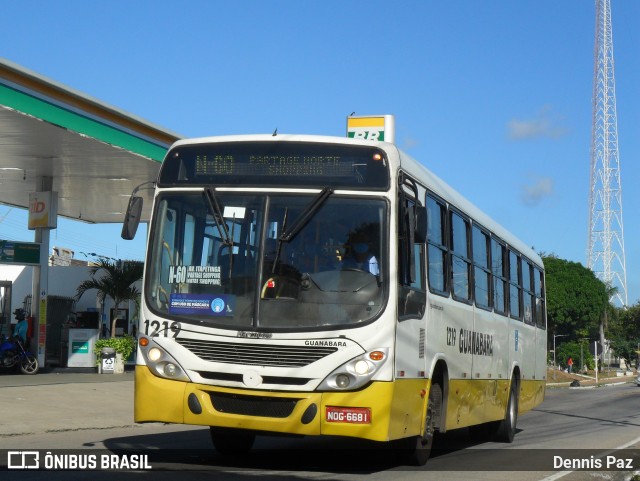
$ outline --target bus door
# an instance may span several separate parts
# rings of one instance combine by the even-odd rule
[[[406,175],[401,175],[399,183],[397,238],[398,252],[398,304],[397,317],[398,321],[395,352],[396,378],[426,378],[428,375],[426,363],[426,289],[425,264],[426,210],[420,205],[418,185]]]

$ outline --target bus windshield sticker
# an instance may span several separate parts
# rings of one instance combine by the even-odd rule
[[[184,315],[204,315],[220,317],[229,317],[234,316],[236,296],[221,294],[190,294],[174,293],[170,295],[169,312],[173,314]]]
[[[221,270],[220,266],[170,266],[168,282],[171,283],[178,283],[197,284],[219,286],[221,285]]]
[[[244,219],[245,215],[246,209],[245,207],[241,207],[225,206],[224,208],[223,217],[226,218]]]

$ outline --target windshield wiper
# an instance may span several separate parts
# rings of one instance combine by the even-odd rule
[[[277,242],[276,251],[274,261],[272,267],[272,274],[275,274],[280,258],[281,251],[283,239],[282,241],[282,234]],[[284,233],[287,225],[288,214],[289,208],[286,206],[282,223],[282,229]]]
[[[308,204],[295,221],[291,227],[283,231],[279,238],[280,241],[287,242],[291,241],[315,214],[323,204],[333,193],[333,189],[329,188],[325,188],[314,198],[312,202]]]
[[[233,247],[233,240],[230,235],[225,221],[213,188],[207,186],[204,191],[203,196],[206,200],[213,216],[215,222],[224,244]]]
[[[333,190],[329,188],[325,188],[310,202],[296,219],[291,228],[287,228],[288,210],[290,209],[287,207],[284,214],[282,232],[278,239],[275,258],[272,268],[272,274],[274,274],[279,263],[282,244],[282,242],[289,242],[297,235],[323,204],[329,196],[333,194]]]
[[[233,265],[233,258],[234,260],[233,252],[234,246],[233,239],[234,231],[230,234],[222,212],[219,205],[213,188],[206,186],[203,194],[211,211],[217,228],[224,245],[228,246],[229,252],[229,279],[232,275]]]

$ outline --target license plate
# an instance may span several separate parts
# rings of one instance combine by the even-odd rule
[[[326,421],[329,422],[345,423],[360,424],[371,424],[371,409],[362,407],[346,407],[326,406]]]

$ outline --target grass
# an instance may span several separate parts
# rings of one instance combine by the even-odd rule
[[[550,369],[548,367],[547,372],[547,384],[560,383],[569,383],[577,379],[581,384],[595,384],[595,371],[588,371],[585,375],[594,379],[589,379],[574,373],[567,373],[563,371]],[[634,376],[628,376],[618,377],[616,368],[608,370],[606,369],[598,373],[598,378],[599,382],[605,379],[609,382],[629,382],[634,381],[638,374],[634,373]]]

